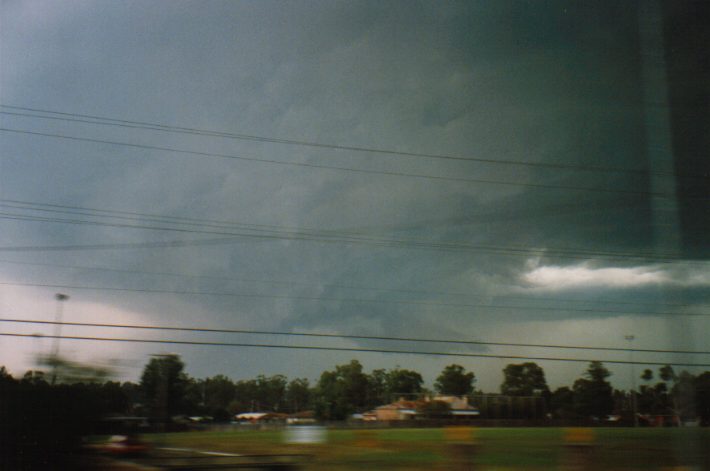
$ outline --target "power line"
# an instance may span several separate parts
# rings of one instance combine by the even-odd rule
[[[468,251],[510,255],[527,256],[531,254],[544,255],[563,258],[581,259],[598,258],[610,260],[639,259],[661,263],[684,260],[680,255],[669,254],[665,256],[661,254],[626,253],[609,251],[597,251],[578,249],[536,249],[527,247],[505,246],[488,246],[469,244],[458,242],[440,242],[412,239],[400,239],[344,234],[343,235],[302,231],[282,231],[270,230],[265,233],[255,233],[256,229],[245,229],[252,232],[213,231],[149,225],[127,224],[97,221],[43,217],[13,213],[0,213],[0,219],[5,219],[51,223],[98,226],[187,233],[228,236],[239,238],[283,240],[295,240],[316,242],[367,245],[382,247],[411,248],[448,251]],[[36,246],[24,247],[0,247],[0,251],[19,251],[42,250]],[[56,250],[53,246],[45,250]],[[91,247],[103,248],[95,245]]]
[[[37,266],[68,269],[73,270],[88,270],[118,273],[147,275],[216,280],[294,286],[312,286],[352,290],[388,292],[424,295],[471,297],[476,299],[481,297],[469,293],[398,288],[388,288],[326,283],[311,281],[260,279],[231,277],[214,275],[200,275],[169,272],[159,272],[91,266],[73,265],[7,260],[0,259],[0,263],[29,266]],[[643,306],[693,307],[693,304],[659,302],[649,303],[634,301],[618,301],[594,299],[550,298],[536,296],[530,297],[504,295],[506,296],[493,296],[497,298],[528,301],[534,301],[541,300],[547,302],[594,304],[611,304]]]
[[[524,187],[528,188],[599,192],[606,193],[621,194],[633,196],[657,197],[675,199],[704,201],[708,199],[701,196],[682,196],[666,193],[594,187],[584,187],[568,185],[557,185],[537,183],[530,183],[455,177],[440,176],[425,174],[377,170],[373,170],[300,162],[290,162],[272,159],[267,159],[218,153],[185,150],[176,148],[81,137],[9,128],[0,128],[0,131],[78,141],[110,145],[125,146],[135,148],[218,158],[311,168],[315,168],[356,173],[446,181],[494,185],[503,185]]]
[[[464,303],[430,302],[399,300],[368,299],[354,298],[337,298],[313,296],[281,295],[249,293],[215,292],[201,291],[169,290],[142,288],[98,287],[74,285],[39,283],[28,283],[0,282],[0,285],[9,286],[38,287],[100,291],[134,292],[164,294],[193,295],[218,296],[242,298],[269,299],[278,299],[304,301],[354,303],[366,303],[404,305],[410,305],[426,307],[482,308],[487,309],[504,309],[530,311],[540,311],[573,312],[591,314],[633,315],[640,316],[648,315],[661,316],[686,316],[697,317],[710,316],[710,313],[635,312],[629,311],[570,308],[542,307],[507,305],[499,305]]]
[[[131,212],[94,209],[86,211],[77,211],[70,209],[56,209],[4,203],[0,202],[0,206],[33,211],[67,214],[75,214],[99,218],[105,218],[125,220],[132,222],[153,222],[176,225],[180,225],[225,229],[239,229],[257,232],[295,234],[300,234],[313,236],[332,237],[336,236],[345,237],[367,236],[367,234],[355,232],[303,228],[224,221],[219,221],[204,219],[177,217],[158,215],[148,215],[144,213],[134,213],[137,217],[113,215],[111,213],[118,213],[131,214]],[[41,221],[50,219],[37,216],[12,213],[0,213],[9,218],[15,217]],[[61,222],[105,225],[116,224],[97,221],[67,220],[56,218],[56,222]],[[123,225],[117,227],[131,227],[144,229],[158,228],[154,226],[148,226]],[[417,239],[408,239],[412,242],[417,242]],[[170,228],[163,228],[163,230],[170,230]],[[205,233],[204,229],[198,232]]]
[[[377,241],[434,244],[461,244],[461,242],[435,242],[430,240],[418,238],[399,239],[376,237],[361,232],[342,230],[331,230],[246,223],[235,221],[193,218],[136,212],[44,203],[5,199],[0,199],[0,205],[17,209],[44,212],[74,214],[95,217],[105,217],[131,221],[143,221],[213,228],[221,229],[225,228],[230,229],[235,228],[252,231],[261,231],[269,233],[277,233],[296,234],[314,237],[320,236],[331,237],[345,237],[349,240],[356,237],[360,240],[372,240]],[[630,255],[644,257],[659,257],[678,259],[681,255],[669,253],[641,253],[635,254],[612,252],[587,251],[583,249],[560,247],[549,250],[556,251],[586,253],[619,256]],[[8,217],[33,218],[44,221],[44,219],[31,215],[27,216],[9,213],[0,213]],[[56,222],[99,224],[95,221],[65,220],[57,220]],[[511,247],[517,249],[521,247]]]
[[[75,214],[96,217],[107,217],[128,220],[144,220],[158,222],[215,227],[223,227],[256,228],[260,230],[269,229],[296,231],[315,231],[315,229],[273,225],[246,223],[235,221],[230,221],[156,214],[119,210],[94,208],[46,203],[42,203],[8,199],[0,199],[0,206],[36,211]],[[321,232],[337,234],[351,233],[362,234],[357,232],[340,230],[326,230],[320,229]]]
[[[55,245],[44,245],[12,246],[0,247],[0,252],[61,252],[68,251],[141,249],[164,248],[174,248],[230,244],[245,241],[237,237],[199,239],[189,240],[176,240],[149,242],[94,244]],[[499,248],[493,248],[489,249],[474,247],[467,251],[505,256],[528,256],[532,254],[565,259],[586,260],[592,258],[600,260],[617,261],[630,258],[635,259],[649,260],[649,257],[627,255],[605,256],[600,254],[574,255],[555,252],[544,249],[536,249],[518,250]],[[451,251],[461,251],[454,248],[414,247],[428,250]],[[666,260],[653,260],[657,263],[671,263],[673,259]],[[689,263],[702,263],[700,261],[677,259]]]
[[[567,202],[562,204],[558,203],[551,205],[537,205],[533,208],[519,208],[513,211],[509,210],[502,212],[498,210],[466,216],[453,217],[415,222],[380,225],[374,226],[379,229],[403,230],[421,227],[423,225],[429,227],[445,224],[469,224],[473,222],[487,222],[500,220],[503,215],[505,220],[514,219],[518,221],[525,218],[539,218],[541,214],[560,214],[564,212],[573,212],[577,214],[584,210],[595,210],[594,205],[585,205],[581,209],[578,202]],[[99,213],[103,215],[134,216],[173,221],[246,226],[262,228],[291,229],[303,230],[304,227],[248,223],[236,221],[209,219],[121,210],[89,207],[62,204],[8,199],[0,199],[1,205],[16,208],[44,210],[50,209],[66,209],[73,213],[88,215]],[[626,207],[637,207],[641,204],[646,205],[646,201],[636,200],[627,200],[621,201],[612,200],[604,202],[609,206],[605,210],[615,210]],[[345,233],[367,234],[372,232],[372,226],[353,229],[319,229],[327,232],[340,234]],[[667,209],[660,208],[661,213]],[[602,200],[595,202],[599,204]]]
[[[62,212],[94,216],[109,216],[114,217],[129,216],[170,221],[206,224],[231,225],[276,229],[304,230],[304,227],[248,223],[233,221],[199,218],[121,210],[100,208],[41,202],[17,200],[13,199],[0,199],[0,205],[13,208],[52,212]],[[488,221],[500,218],[500,211],[496,211],[465,218],[466,222]],[[577,213],[581,210],[577,204],[555,205],[551,207],[536,207],[535,210],[541,210],[559,212],[564,208]],[[346,229],[318,229],[326,232],[338,234],[347,233],[366,234],[372,231]],[[425,225],[441,224],[445,221],[454,221],[461,222],[464,218],[459,217],[442,220],[427,221]],[[531,208],[526,208],[522,210],[518,210],[514,217],[516,221],[530,214]],[[411,223],[407,225],[381,225],[377,227],[390,228],[411,228]],[[614,205],[611,209],[615,209],[620,206],[616,200],[608,203]]]
[[[360,146],[355,146],[332,144],[310,141],[277,138],[199,129],[190,127],[183,127],[137,121],[117,119],[83,114],[62,112],[0,104],[2,108],[31,112],[27,113],[0,111],[0,114],[41,119],[120,127],[132,129],[143,129],[156,131],[253,141],[301,146],[305,147],[352,151],[364,153],[372,153],[396,156],[473,162],[489,164],[565,170],[618,173],[647,176],[662,176],[698,178],[708,178],[703,176],[689,175],[683,175],[672,172],[652,172],[645,170],[603,166],[578,165],[560,163],[536,162],[531,162],[500,159],[491,159],[436,153],[425,153],[401,151]],[[35,113],[43,113],[46,115],[39,115]],[[55,116],[45,116],[50,114]]]
[[[310,345],[285,345],[258,343],[208,342],[154,339],[118,338],[85,336],[80,336],[24,334],[0,332],[0,336],[27,338],[57,338],[69,340],[113,342],[118,342],[162,344],[225,347],[241,347],[295,350],[334,351],[353,352],[440,356],[501,359],[507,359],[541,361],[580,362],[588,363],[596,360],[588,359],[557,357],[546,357],[507,355],[479,354],[471,353],[441,352],[366,348],[314,346]],[[667,362],[632,361],[618,360],[603,360],[608,364],[623,364],[646,365],[652,366],[665,365],[684,367],[710,367],[710,364]]]
[[[266,335],[305,337],[351,339],[387,341],[401,341],[421,343],[436,343],[466,345],[502,346],[513,347],[585,350],[624,352],[682,354],[694,354],[709,355],[710,351],[700,351],[657,349],[648,349],[609,347],[575,346],[552,344],[538,344],[442,339],[381,336],[351,335],[347,334],[310,333],[237,329],[224,329],[193,327],[119,324],[45,321],[35,320],[0,318],[0,322],[42,325],[55,325],[85,327],[114,328],[144,330],[175,331],[191,332]]]
[[[444,243],[434,243],[424,244],[409,240],[382,239],[350,237],[346,236],[338,238],[306,233],[302,235],[298,233],[270,234],[208,231],[204,230],[194,230],[172,227],[123,224],[95,221],[50,218],[9,213],[0,213],[0,219],[7,219],[51,223],[63,223],[67,224],[101,226],[137,229],[217,235],[226,235],[235,238],[286,240],[298,240],[322,242],[353,243],[386,247],[406,247],[448,250],[457,250],[456,245],[448,246]],[[8,251],[18,251],[18,247],[8,247]],[[0,251],[5,251],[5,248],[0,247]]]
[[[229,244],[241,241],[233,236],[228,238],[219,238],[188,240],[178,240],[147,242],[125,243],[95,244],[86,244],[54,246],[28,246],[0,247],[0,252],[22,252],[35,251],[39,252],[97,250],[143,249],[160,248],[175,248],[197,246],[203,246]]]

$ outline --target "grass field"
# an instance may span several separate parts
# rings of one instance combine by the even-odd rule
[[[158,446],[187,448],[210,451],[251,454],[305,453],[314,456],[307,469],[330,469],[339,470],[362,469],[442,469],[467,468],[462,462],[471,459],[476,469],[495,470],[542,470],[569,469],[581,461],[587,463],[588,469],[603,470],[710,470],[710,429],[596,428],[577,433],[583,441],[588,438],[592,441],[575,446],[569,442],[569,429],[553,428],[482,428],[470,429],[414,428],[408,429],[391,428],[370,430],[336,429],[328,430],[326,443],[303,445],[285,443],[283,430],[240,430],[216,432],[207,431],[154,435],[146,437]]]

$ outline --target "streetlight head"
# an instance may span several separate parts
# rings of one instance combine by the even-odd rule
[[[55,295],[55,299],[58,301],[64,301],[69,299],[69,295],[67,295],[62,293],[58,293],[56,294]]]

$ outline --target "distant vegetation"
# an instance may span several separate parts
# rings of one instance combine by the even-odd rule
[[[29,371],[19,378],[12,377],[4,367],[0,367],[0,415],[2,448],[16,453],[3,453],[5,470],[16,467],[13,456],[33,460],[40,459],[31,451],[44,446],[43,458],[79,447],[81,434],[91,430],[98,420],[109,415],[140,416],[166,421],[179,416],[202,416],[214,421],[230,421],[236,413],[252,411],[290,413],[312,410],[321,420],[342,420],[357,412],[363,412],[402,398],[412,399],[436,393],[444,395],[470,395],[472,404],[479,407],[482,418],[585,420],[602,420],[611,413],[629,419],[632,415],[634,397],[627,391],[615,390],[608,380],[610,373],[601,362],[592,362],[584,374],[569,387],[561,387],[553,391],[548,388],[543,369],[535,363],[512,364],[505,367],[500,393],[484,393],[475,389],[475,374],[459,365],[447,365],[435,381],[435,392],[424,389],[422,376],[416,371],[398,368],[389,370],[377,369],[367,373],[356,359],[322,373],[317,383],[312,386],[306,378],[289,379],[283,375],[263,376],[235,381],[223,375],[200,379],[185,374],[183,361],[175,354],[152,357],[145,367],[139,383],[109,381],[104,371],[93,376],[82,373],[80,366],[57,359],[44,364],[62,367],[51,372]],[[671,415],[684,419],[699,418],[704,425],[710,423],[710,371],[695,376],[684,370],[678,374],[668,365],[657,371],[645,370],[640,377],[642,384],[635,396],[637,411],[642,414]],[[447,411],[431,410],[427,415],[440,416]],[[51,382],[56,373],[56,384]]]

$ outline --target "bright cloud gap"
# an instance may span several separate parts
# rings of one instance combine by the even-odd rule
[[[585,288],[597,288],[618,289],[665,285],[686,286],[701,286],[710,285],[710,279],[705,272],[701,272],[679,264],[674,264],[662,267],[656,266],[620,267],[594,267],[585,262],[581,264],[566,266],[541,266],[535,265],[521,276],[522,281],[530,288],[548,291],[554,291]]]

